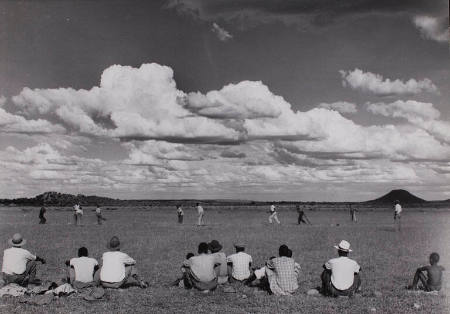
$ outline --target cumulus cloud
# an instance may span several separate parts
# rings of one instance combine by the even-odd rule
[[[449,22],[448,17],[444,18],[440,18],[429,16],[416,16],[413,20],[416,27],[417,27],[424,38],[432,40],[439,42],[448,43],[449,39]]]
[[[369,72],[365,72],[357,68],[352,71],[345,71],[343,70],[339,71],[342,77],[342,83],[344,87],[348,86],[353,89],[373,93],[377,95],[392,95],[415,94],[423,92],[437,92],[437,87],[427,78],[420,80],[410,79],[406,81],[403,81],[399,79],[392,80],[388,78],[384,79],[382,75]]]
[[[28,120],[23,117],[19,115],[15,115],[8,112],[2,108],[0,108],[0,133],[14,133],[33,134],[56,133],[62,133],[66,130],[59,125],[55,125],[47,121],[42,119],[32,120]]]
[[[357,111],[356,105],[353,103],[348,102],[344,101],[339,101],[341,102],[327,103],[322,103],[317,107],[330,110],[334,110],[344,114],[347,113],[356,113]]]
[[[124,139],[165,139],[209,142],[235,140],[239,134],[217,122],[201,117],[194,116],[180,104],[180,99],[186,95],[176,88],[176,84],[173,78],[173,72],[171,68],[152,63],[143,65],[139,68],[116,65],[110,67],[103,72],[99,86],[88,90],[75,90],[70,88],[48,89],[34,89],[24,88],[20,94],[12,98],[13,102],[28,116],[46,117],[64,125],[72,131],[94,136],[106,136]]]
[[[379,114],[388,117],[392,117],[396,118],[399,117],[404,118],[408,120],[413,120],[418,118],[427,120],[434,119],[438,119],[440,116],[440,112],[436,109],[434,107],[432,103],[427,103],[410,100],[405,101],[399,100],[389,104],[381,103],[374,103],[368,104],[367,109],[370,113]]]
[[[403,118],[414,125],[430,133],[438,139],[447,143],[450,143],[450,123],[447,121],[439,120],[440,116],[440,112],[430,103],[425,103],[411,100],[405,101],[398,100],[390,104],[380,103],[369,104],[367,108],[371,113],[396,118]]]
[[[212,26],[211,30],[215,35],[216,33],[217,38],[222,41],[225,42],[233,38],[233,36],[227,31],[222,27],[217,24],[218,23],[213,23]]]

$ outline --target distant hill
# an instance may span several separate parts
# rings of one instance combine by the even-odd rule
[[[397,200],[402,204],[414,204],[423,203],[427,202],[427,201],[414,195],[409,192],[405,190],[399,189],[395,190],[393,190],[381,197],[367,202],[365,203],[387,204],[392,204]]]

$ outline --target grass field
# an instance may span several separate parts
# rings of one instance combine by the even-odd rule
[[[40,278],[54,280],[65,276],[64,260],[76,256],[77,247],[87,246],[91,256],[99,259],[110,236],[118,235],[122,242],[122,250],[136,259],[141,275],[151,284],[149,289],[132,288],[116,291],[107,290],[107,299],[92,304],[75,296],[57,299],[48,307],[24,305],[11,298],[1,299],[0,313],[255,313],[369,313],[376,309],[376,313],[448,313],[450,309],[449,302],[444,292],[437,296],[407,292],[403,287],[411,282],[413,273],[417,267],[427,262],[428,255],[433,251],[440,252],[442,265],[450,271],[449,229],[450,213],[443,211],[430,213],[404,210],[402,232],[395,232],[392,225],[392,213],[385,211],[358,212],[358,223],[351,224],[348,212],[330,211],[306,212],[314,226],[296,226],[296,212],[281,208],[279,215],[282,225],[268,225],[266,208],[243,209],[222,207],[206,208],[207,227],[195,227],[195,208],[185,208],[185,223],[178,226],[174,208],[120,208],[115,211],[104,211],[104,216],[108,219],[103,226],[97,226],[95,216],[90,208],[85,208],[83,227],[71,226],[72,212],[63,210],[49,210],[47,214],[48,224],[38,225],[38,209],[0,208],[0,250],[7,248],[7,240],[14,232],[20,232],[28,241],[26,248],[46,258],[48,263],[40,267],[37,274]],[[231,294],[226,294],[219,290],[207,295],[166,285],[179,276],[179,267],[188,251],[196,252],[198,242],[216,239],[222,243],[227,254],[233,253],[232,243],[238,240],[247,242],[247,252],[253,256],[254,265],[262,265],[267,258],[277,254],[279,245],[285,243],[293,250],[295,259],[302,265],[299,291],[293,297],[275,297],[247,288]],[[362,295],[352,299],[342,298],[336,299],[306,296],[306,291],[319,285],[323,262],[336,255],[333,245],[344,238],[350,242],[354,251],[351,255],[362,266]],[[382,292],[382,297],[373,297],[374,290]]]

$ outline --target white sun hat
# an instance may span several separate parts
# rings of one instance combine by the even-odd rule
[[[338,244],[340,245],[335,245],[334,247],[339,250],[346,252],[352,252],[352,250],[350,248],[350,243],[348,241],[344,240],[343,240]]]

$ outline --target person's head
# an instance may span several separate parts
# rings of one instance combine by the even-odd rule
[[[200,204],[201,203],[196,203],[196,206],[199,206]]]
[[[288,252],[286,256],[290,258],[292,258],[293,254],[292,250],[290,249],[288,249]]]
[[[99,208],[101,206],[98,204],[96,204],[96,207]]]
[[[20,233],[15,233],[12,238],[8,240],[8,242],[11,246],[16,247],[21,247],[25,245],[27,241],[24,239]]]
[[[209,249],[208,244],[205,242],[201,242],[198,247],[198,253],[201,254],[207,254]]]
[[[343,240],[337,245],[333,246],[337,249],[339,257],[340,256],[348,256],[348,253],[352,251],[350,248],[350,244],[348,241],[344,240]]]
[[[88,255],[88,249],[85,247],[80,247],[78,250],[78,257],[87,257]]]
[[[189,259],[194,256],[194,254],[190,252],[188,254],[187,252],[186,259]]]
[[[111,250],[112,251],[120,251],[120,241],[118,237],[117,236],[113,236],[107,244],[107,248]]]
[[[176,208],[179,209],[181,208],[181,205],[176,205]]]
[[[216,240],[212,240],[209,244],[208,242],[209,250],[212,252],[210,253],[215,253],[220,251],[222,249],[222,245]]]
[[[245,250],[245,245],[242,243],[235,243],[234,245],[236,252],[237,253],[246,251]]]
[[[435,265],[439,262],[440,258],[439,254],[435,252],[434,252],[430,254],[429,259],[431,265]]]
[[[394,205],[400,204],[399,200],[395,200],[394,204],[396,204]]]
[[[288,254],[289,249],[287,245],[284,244],[279,247],[279,256],[282,257],[286,257]]]

